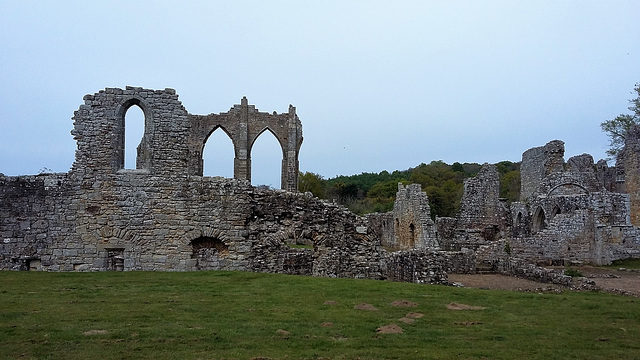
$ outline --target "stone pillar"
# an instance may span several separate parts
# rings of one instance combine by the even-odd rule
[[[238,126],[235,148],[234,168],[234,178],[251,181],[251,161],[249,152],[248,137],[248,101],[246,97],[243,97],[241,101],[241,114],[240,123]]]
[[[298,190],[298,184],[299,162],[298,158],[300,145],[302,141],[301,130],[301,126],[296,114],[296,108],[290,105],[289,108],[288,133],[288,137],[283,154],[281,182],[281,188],[288,191],[297,192]]]

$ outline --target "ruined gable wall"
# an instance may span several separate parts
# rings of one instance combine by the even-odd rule
[[[524,152],[522,156],[522,161],[520,169],[521,175],[521,200],[523,201],[534,196],[539,185],[548,175],[554,172],[562,171],[564,166],[564,143],[559,140],[554,140],[541,147],[532,148]]]
[[[438,248],[435,230],[435,225],[430,216],[430,208],[428,198],[425,192],[423,192],[419,184],[410,184],[406,186],[399,183],[393,210],[392,212],[394,220],[394,232],[393,243],[384,245],[394,249],[415,249]]]
[[[497,226],[500,230],[504,230],[506,226],[506,219],[507,211],[504,203],[499,199],[500,187],[499,175],[495,165],[485,163],[475,178],[464,179],[464,190],[461,202],[460,212],[458,216],[458,226],[462,228],[474,228],[483,229],[489,226]]]
[[[139,105],[145,116],[145,124],[144,137],[137,150],[139,154],[137,168],[156,174],[188,174],[189,150],[187,146],[190,130],[188,115],[173,89],[158,90],[144,89],[136,87],[127,87],[126,89],[108,88],[97,93],[84,96],[85,103],[73,114],[74,126],[72,133],[77,143],[76,158],[71,171],[95,171],[101,173],[113,173],[124,168],[124,122],[126,111],[132,106]]]

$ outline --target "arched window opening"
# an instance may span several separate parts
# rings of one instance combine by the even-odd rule
[[[553,218],[557,215],[561,213],[561,211],[559,207],[557,206],[553,209],[551,217]]]
[[[283,155],[281,146],[274,134],[267,130],[262,133],[255,141],[251,149],[251,173],[252,185],[257,186],[265,185],[272,188],[281,189],[281,175]]]
[[[215,129],[205,141],[203,152],[203,176],[220,176],[228,178],[233,178],[234,174],[234,156],[235,158],[233,143],[230,138],[224,130],[220,128]]]
[[[140,107],[136,105],[133,105],[126,110],[124,122],[125,126],[124,133],[124,169],[137,169],[137,163],[138,147],[141,142],[144,135],[145,119],[144,113]]]

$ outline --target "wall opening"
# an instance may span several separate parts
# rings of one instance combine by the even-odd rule
[[[532,224],[532,231],[534,234],[542,230],[546,227],[546,223],[544,211],[542,207],[538,207],[535,213],[534,214]]]
[[[551,218],[553,218],[557,215],[561,213],[561,211],[559,207],[557,206],[556,205],[552,211]]]
[[[32,258],[34,259],[27,259],[26,266],[28,271],[41,271],[41,263],[40,259]]]
[[[125,114],[124,123],[124,169],[137,169],[137,163],[138,147],[141,142],[144,135],[145,119],[143,110],[138,105],[132,105],[127,110]]]
[[[229,253],[228,247],[224,242],[217,238],[213,237],[200,237],[191,241],[192,251],[192,259],[196,259],[196,268],[199,270],[214,270],[223,268],[226,263],[226,257]]]
[[[517,237],[521,236],[525,234],[525,225],[522,212],[519,211],[517,214],[514,226],[513,227],[513,237]]]
[[[283,157],[282,148],[279,142],[273,133],[267,129],[260,134],[253,144],[250,151],[251,157],[251,181],[254,186],[258,186],[265,185],[277,189],[281,189],[282,163]]]
[[[415,242],[415,226],[412,222],[409,226],[409,246],[412,247],[414,246]]]
[[[235,156],[233,143],[231,139],[228,135],[222,128],[218,127],[208,136],[203,145],[202,160],[203,158],[203,176],[221,176],[227,178],[234,178],[234,158]]]
[[[124,248],[113,248],[111,249],[107,249],[107,256],[106,271],[124,271]]]

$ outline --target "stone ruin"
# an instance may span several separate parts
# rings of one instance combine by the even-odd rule
[[[481,268],[562,283],[568,278],[540,269],[537,265],[580,263],[607,264],[616,259],[640,257],[640,156],[640,126],[631,130],[626,145],[612,169],[603,160],[595,164],[589,154],[563,161],[564,145],[560,140],[524,152],[521,166],[522,184],[520,201],[509,204],[499,197],[500,182],[496,166],[485,164],[475,178],[466,179],[460,212],[456,218],[431,218],[427,195],[415,184],[399,187],[393,212],[358,217],[346,208],[297,192],[298,156],[302,142],[302,125],[292,105],[285,114],[260,112],[244,98],[225,113],[193,116],[185,110],[173,89],[153,90],[131,87],[125,89],[109,88],[83,98],[85,102],[74,114],[73,136],[77,143],[76,158],[70,172],[11,177],[0,174],[0,269],[55,271],[158,271],[238,270],[334,277],[344,277],[447,284],[447,273],[472,273]],[[283,152],[281,190],[263,189],[251,186],[251,151],[254,141],[267,130],[279,141]],[[202,176],[204,143],[212,132],[220,128],[231,138],[235,154],[233,179]],[[144,135],[138,147],[136,169],[124,169],[125,114],[131,106],[140,106],[145,116]]]

